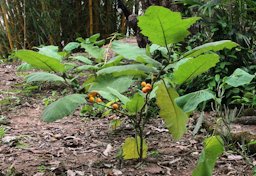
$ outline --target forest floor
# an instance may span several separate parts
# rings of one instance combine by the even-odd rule
[[[199,134],[195,136],[191,135],[195,122],[191,117],[188,127],[188,131],[181,140],[175,142],[165,128],[161,119],[157,119],[149,123],[146,129],[147,141],[149,148],[149,156],[142,164],[132,160],[126,161],[116,157],[119,149],[126,137],[134,135],[132,130],[128,124],[124,123],[118,131],[112,131],[109,127],[109,120],[106,118],[81,118],[78,113],[53,123],[45,123],[40,119],[40,115],[44,107],[42,99],[51,95],[51,89],[32,93],[24,93],[25,89],[21,86],[24,80],[19,72],[17,74],[15,64],[0,64],[0,116],[2,125],[6,130],[5,136],[0,143],[0,175],[26,175],[30,176],[34,175],[38,176],[63,175],[74,176],[93,175],[97,176],[102,175],[112,176],[117,175],[161,175],[184,176],[190,176],[198,160],[202,147],[203,138],[208,135],[205,130],[201,130]],[[245,176],[253,175],[251,166],[247,164],[243,156],[237,154],[231,151],[226,151],[217,162],[214,172],[214,176]]]

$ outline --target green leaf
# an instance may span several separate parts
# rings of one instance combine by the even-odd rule
[[[175,99],[179,96],[177,92],[172,88],[167,88],[167,87],[163,81],[158,85],[158,89],[156,90],[156,94],[157,104],[160,109],[160,117],[164,119],[165,123],[166,126],[171,133],[175,140],[176,139],[180,139],[186,131],[186,126],[188,119],[188,118],[185,112],[183,112],[181,108],[179,108],[175,102]]]
[[[95,34],[89,37],[89,40],[91,43],[95,43],[97,40],[98,38],[99,40],[100,34],[98,33],[96,34]]]
[[[241,86],[247,84],[248,84],[254,79],[255,75],[252,75],[239,68],[237,68],[233,73],[232,75],[227,78],[226,77],[225,83],[226,83],[231,86],[236,87]]]
[[[102,76],[99,76],[91,85],[91,86],[88,91],[90,92],[95,91],[106,91],[108,87],[112,88],[116,90],[120,93],[122,93],[128,90],[128,89],[131,85],[134,82],[133,77],[129,76],[125,76],[116,78],[110,75],[106,75]]]
[[[48,122],[52,122],[62,118],[71,114],[75,111],[75,109],[86,102],[85,99],[85,95],[81,94],[72,94],[59,99],[48,106],[46,108],[43,112],[42,117],[44,121]]]
[[[224,145],[223,141],[220,136],[212,136],[204,140],[204,148],[200,156],[198,163],[196,167],[193,171],[192,176],[212,176],[212,172],[217,159],[223,152],[224,150],[223,143]]]
[[[238,44],[229,40],[222,40],[220,41],[219,41],[207,43],[203,45],[197,47],[187,52],[182,56],[185,57],[195,57],[201,55],[203,53],[205,53],[211,51],[216,51],[214,52],[222,50],[225,48],[227,49],[231,49],[237,46],[238,46]]]
[[[181,13],[177,12],[174,12],[166,8],[159,6],[152,6],[148,8],[143,16],[138,17],[138,25],[142,31],[140,32],[144,35],[147,36],[152,43],[157,44],[161,46],[167,46],[168,44],[172,44],[177,43],[184,40],[184,38],[188,36],[190,34],[188,30],[188,28],[192,25],[198,20],[201,18],[195,17],[183,19],[182,20]]]
[[[23,61],[24,61],[36,68],[41,69],[45,71],[48,71],[61,72],[61,73],[65,71],[65,69],[64,64],[60,63],[60,61],[54,58],[44,55],[38,53],[30,50],[17,50],[19,51],[15,52],[15,56]]]
[[[85,49],[86,52],[94,58],[99,61],[103,59],[104,53],[105,50],[102,48],[97,47],[99,46],[95,46],[92,44],[86,44],[82,43],[81,46],[81,47]]]
[[[215,98],[214,94],[208,90],[201,90],[199,91],[187,94],[183,96],[176,98],[175,100],[178,106],[182,108],[184,112],[191,112],[195,110],[199,104],[203,102],[208,100],[213,99]]]
[[[139,154],[140,150],[139,150],[141,145],[140,138],[138,135],[136,139],[132,137],[130,137],[126,138],[124,144],[122,146],[123,153],[123,157],[125,160],[132,159],[137,159],[139,158]],[[143,158],[145,158],[147,157],[147,153],[148,147],[146,143],[145,139],[143,139],[143,153],[142,151],[143,155],[142,154]]]
[[[17,71],[26,71],[31,70],[34,68],[29,64],[27,63],[23,63],[17,67]]]
[[[86,64],[91,65],[92,65],[92,61],[86,57],[84,56],[79,55],[75,56],[69,57],[77,60],[78,60]]]
[[[76,71],[78,71],[79,72],[85,70],[97,70],[100,68],[95,65],[83,65],[78,67],[77,66]]]
[[[133,75],[146,75],[148,73],[156,72],[156,70],[155,68],[146,66],[142,64],[129,64],[131,65],[127,65],[115,66],[109,67],[102,69],[97,72],[97,75],[112,74],[114,75],[112,76],[116,76]]]
[[[111,59],[105,64],[101,67],[104,68],[105,68],[118,65],[121,61],[123,58],[124,60],[124,57],[120,55],[117,56]]]
[[[132,44],[125,43],[118,41],[114,41],[112,44],[112,50],[116,53],[122,56],[127,59],[136,61],[142,63],[146,63],[151,64],[155,66],[160,66],[161,64],[157,61],[149,57],[146,53],[146,49],[142,48],[140,48],[136,45],[132,45]]]
[[[45,72],[34,72],[36,73],[32,73],[27,76],[26,77],[26,81],[27,83],[36,82],[45,82],[43,81],[48,82],[65,82],[65,80],[61,77],[55,74],[53,74]]]
[[[219,61],[219,56],[216,54],[203,54],[205,55],[201,55],[195,58],[186,58],[184,63],[184,59],[180,60],[176,65],[174,69],[173,76],[173,81],[178,84],[181,84],[196,77],[201,74],[209,70],[210,68],[215,66]]]
[[[67,44],[63,49],[63,51],[69,52],[69,53],[73,50],[79,48],[80,44],[81,43],[75,42],[71,42]]]
[[[130,114],[134,115],[140,111],[145,103],[145,99],[144,98],[141,94],[137,93],[132,97],[132,99],[126,103],[126,108],[129,114]]]
[[[63,56],[58,53],[58,46],[48,45],[50,46],[37,47],[33,47],[39,50],[38,53],[42,54],[43,55],[50,56],[48,57],[54,58],[60,61],[63,59]]]
[[[118,93],[120,92],[115,89],[110,87],[107,87],[107,90],[109,90],[109,94],[110,93],[120,100],[123,104],[126,104],[130,99],[129,98],[125,96],[120,93]]]

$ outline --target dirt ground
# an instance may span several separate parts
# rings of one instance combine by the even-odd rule
[[[182,176],[190,176],[196,164],[202,148],[202,141],[207,134],[204,130],[194,137],[192,133],[194,121],[192,117],[189,123],[188,131],[184,137],[178,141],[173,141],[171,136],[164,127],[163,122],[159,119],[154,120],[148,125],[146,130],[149,149],[149,156],[142,164],[135,161],[125,161],[116,157],[119,149],[126,137],[135,135],[128,124],[124,122],[120,130],[112,131],[109,127],[109,119],[103,119],[81,118],[76,114],[53,123],[45,123],[39,118],[43,108],[42,97],[51,95],[51,90],[43,90],[43,95],[38,92],[28,97],[24,94],[19,93],[23,79],[20,73],[17,73],[15,64],[0,64],[0,103],[0,117],[6,118],[6,121],[2,121],[2,126],[6,128],[6,133],[3,139],[0,143],[0,175],[26,175],[30,176],[34,175],[39,176],[62,175],[75,176],[94,175],[92,176],[105,175],[111,176],[118,175],[159,175]],[[246,176],[253,175],[251,166],[247,164],[243,156],[237,154],[227,150],[218,161],[214,171],[214,176]],[[112,149],[106,153],[107,146]],[[6,99],[8,103],[3,103]]]

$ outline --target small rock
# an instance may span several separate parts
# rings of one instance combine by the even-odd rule
[[[6,144],[10,144],[11,143],[19,141],[17,140],[19,139],[15,136],[6,136],[2,138],[2,142]]]
[[[113,174],[113,175],[118,176],[118,175],[122,175],[122,172],[120,170],[114,169],[112,170]]]

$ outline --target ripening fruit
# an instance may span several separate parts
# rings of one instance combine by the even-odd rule
[[[145,87],[148,87],[151,91],[152,89],[152,88],[151,84],[147,83]]]
[[[96,101],[97,103],[101,103],[102,101],[102,99],[101,98],[97,98]]]
[[[142,90],[143,93],[148,93],[151,89],[152,88],[145,86],[147,87],[143,87]]]
[[[94,97],[99,93],[95,92],[90,92],[88,95],[88,97]]]
[[[117,109],[119,108],[119,105],[115,103],[113,105],[112,103],[112,108],[116,110]]]
[[[93,103],[94,101],[94,97],[92,96],[89,97],[89,102]]]
[[[141,86],[144,87],[145,87],[147,83],[144,81],[142,83],[141,81]]]

